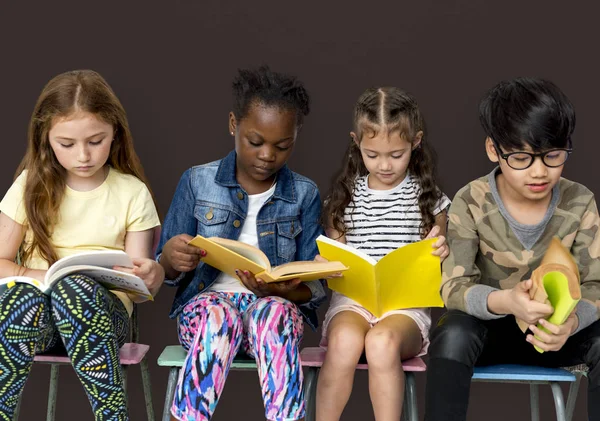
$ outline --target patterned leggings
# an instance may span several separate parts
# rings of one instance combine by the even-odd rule
[[[71,275],[59,281],[54,285],[50,296],[27,284],[17,284],[0,294],[0,421],[11,421],[19,399],[32,366],[35,354],[66,349],[77,375],[82,383],[92,407],[96,420],[128,420],[128,416],[121,367],[119,361],[119,348],[126,340],[129,328],[127,311],[119,299],[90,278],[79,275]]]
[[[232,362],[241,346],[244,352],[256,359],[265,409],[265,415],[268,420],[296,420],[304,417],[304,397],[302,385],[303,377],[299,356],[299,347],[303,330],[303,321],[297,306],[289,301],[278,297],[260,297],[247,293],[208,292],[200,294],[188,302],[178,320],[180,342],[189,351],[178,381],[171,412],[177,419],[186,421],[209,420],[214,412]]]

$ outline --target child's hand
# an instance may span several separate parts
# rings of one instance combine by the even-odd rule
[[[135,275],[142,279],[149,290],[154,296],[164,281],[165,275],[163,267],[154,260],[147,258],[133,258],[132,261],[135,267],[131,268],[116,266],[113,268],[117,270]]]
[[[260,278],[256,278],[251,272],[247,271],[236,270],[236,273],[244,285],[255,294],[260,297],[271,296],[275,296],[286,297],[289,292],[297,288],[301,281],[299,278],[281,282],[267,283]]]
[[[187,243],[194,238],[186,234],[181,234],[173,237],[165,243],[161,257],[161,261],[166,258],[166,263],[174,270],[181,273],[188,272],[195,269],[198,265],[200,261],[200,258],[206,256],[206,251],[187,244]]]
[[[440,227],[435,224],[431,230],[425,238],[426,239],[431,239],[437,237],[437,240],[432,246],[435,250],[431,253],[436,256],[439,256],[441,261],[442,261],[448,256],[449,252],[449,248],[446,242],[446,238],[443,236],[437,236],[440,232]]]
[[[527,335],[526,340],[544,351],[559,351],[564,345],[570,336],[577,328],[579,323],[577,315],[573,311],[564,323],[559,326],[553,324],[542,318],[539,322],[549,332],[546,332],[533,325],[528,326],[534,335]]]
[[[551,305],[537,302],[537,301],[531,299],[529,291],[533,282],[530,278],[529,280],[520,282],[513,287],[512,289],[507,291],[507,295],[505,303],[509,313],[529,324],[536,324],[540,320],[552,314],[554,310]]]
[[[343,276],[344,275],[340,272],[336,272],[324,278],[328,279],[333,278],[338,278]],[[328,260],[321,256],[322,255],[317,254],[314,259],[314,261],[319,262],[328,262]]]

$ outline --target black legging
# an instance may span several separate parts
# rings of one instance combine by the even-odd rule
[[[471,380],[474,366],[501,364],[520,364],[550,367],[559,367],[576,365],[584,363],[589,367],[588,382],[588,412],[589,420],[600,420],[600,369],[598,363],[600,356],[600,321],[596,322],[569,338],[560,351],[539,353],[525,339],[526,335],[518,327],[513,315],[494,320],[482,320],[457,310],[451,310],[442,316],[432,334],[427,372],[425,421],[462,421],[466,419]]]

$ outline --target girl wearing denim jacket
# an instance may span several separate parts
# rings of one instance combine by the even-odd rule
[[[166,273],[166,283],[178,287],[170,317],[177,319],[180,343],[189,351],[177,385],[171,412],[175,420],[207,420],[212,417],[233,359],[240,349],[256,360],[267,420],[298,420],[304,417],[303,377],[299,356],[299,346],[303,331],[303,318],[313,329],[317,326],[316,309],[326,296],[321,281],[299,283],[298,279],[269,285],[249,272],[238,272],[238,278],[231,277],[199,261],[206,252],[186,244],[196,234],[234,239],[259,247],[268,257],[273,266],[296,260],[312,260],[318,253],[315,240],[322,232],[319,222],[320,195],[314,182],[293,172],[286,166],[304,117],[309,111],[309,98],[302,84],[293,77],[273,72],[267,66],[256,70],[241,70],[233,83],[234,107],[229,117],[229,130],[235,141],[235,150],[221,160],[188,169],[182,176],[166,218],[157,256]]]

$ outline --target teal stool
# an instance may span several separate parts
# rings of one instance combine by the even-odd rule
[[[306,421],[314,421],[316,416],[315,411],[316,392],[318,373],[324,360],[325,352],[322,348],[316,347],[312,348],[304,348],[301,353],[302,366],[309,368],[304,382],[306,405]],[[181,345],[167,346],[158,358],[158,365],[170,368],[162,420],[170,421],[171,417],[170,410],[179,373],[187,354]],[[404,419],[408,421],[418,421],[416,399],[415,372],[422,372],[427,369],[420,357],[403,362],[407,383],[405,391]],[[234,360],[231,369],[238,370],[256,370],[256,361],[240,353]],[[367,364],[359,364],[358,369],[365,369]]]
[[[159,366],[165,367],[169,367],[169,374],[162,419],[164,421],[170,421],[171,417],[170,410],[173,401],[175,389],[181,367],[183,366],[187,353],[183,347],[178,344],[173,346],[167,346],[160,355],[157,362]],[[257,370],[255,360],[243,354],[239,354],[234,360],[231,367],[232,370]]]

